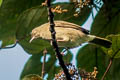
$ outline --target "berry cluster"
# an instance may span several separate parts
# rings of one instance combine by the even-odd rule
[[[76,11],[74,15],[75,17],[79,16],[80,13],[82,8],[86,7],[84,6],[89,6],[89,5],[91,1],[92,0],[76,0],[76,2],[74,2],[76,6],[74,7],[76,7]]]
[[[79,67],[79,72],[81,77],[82,77],[83,80],[97,80],[96,76],[97,76],[98,73],[97,68],[98,67],[94,67],[94,68],[93,72],[87,72],[83,69],[80,69]]]
[[[88,4],[92,1],[90,0],[81,0],[76,2],[78,7],[81,8],[83,8],[85,6],[90,5]]]
[[[80,76],[77,69],[76,69],[74,65],[70,63],[71,64],[68,64],[66,65],[70,75],[71,75],[72,80],[80,80]],[[56,73],[55,76],[54,80],[66,80],[66,78],[64,73],[61,69],[60,71],[57,75]]]
[[[62,9],[60,5],[56,6],[55,8],[51,8],[52,12],[61,14],[62,13],[68,12],[68,10],[66,9]]]

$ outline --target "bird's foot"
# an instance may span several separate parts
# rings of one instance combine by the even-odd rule
[[[61,53],[62,56],[64,56],[66,51],[70,50],[68,49],[70,48],[65,48]]]
[[[64,52],[59,53],[63,56],[64,56]]]

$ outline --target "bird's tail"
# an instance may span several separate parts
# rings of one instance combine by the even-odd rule
[[[94,43],[105,47],[108,48],[110,48],[112,44],[112,42],[111,41],[104,38],[96,37],[94,39],[90,41],[90,43]]]

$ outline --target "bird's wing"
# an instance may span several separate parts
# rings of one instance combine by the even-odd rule
[[[80,26],[73,23],[71,23],[64,21],[55,21],[55,27],[61,27],[67,28],[71,28],[82,31],[83,33],[88,34],[89,34],[89,30],[87,30],[81,27]],[[63,26],[61,26],[61,25],[62,25]]]

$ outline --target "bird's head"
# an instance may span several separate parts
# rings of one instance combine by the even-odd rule
[[[39,33],[35,30],[33,29],[31,33],[31,38],[29,42],[31,43],[33,40],[39,38]]]

